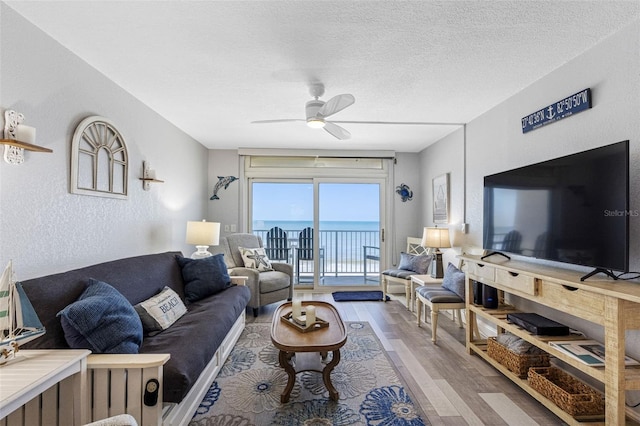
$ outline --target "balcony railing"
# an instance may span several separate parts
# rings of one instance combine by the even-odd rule
[[[378,248],[380,235],[379,231],[339,230],[319,230],[319,237],[320,241],[319,246],[323,253],[322,265],[324,277],[357,276],[363,276],[366,271],[367,276],[376,276],[379,272],[379,262],[374,260],[372,255],[366,260],[363,246]],[[290,251],[290,261],[296,268],[295,255],[298,244],[298,236],[301,230],[295,229],[285,229],[289,243]],[[264,246],[268,246],[266,234],[268,230],[257,229],[252,232],[262,238]],[[312,269],[309,262],[302,262],[300,266],[300,273],[310,273]],[[370,255],[377,250],[368,248]]]

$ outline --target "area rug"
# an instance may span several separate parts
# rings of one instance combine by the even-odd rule
[[[337,302],[346,301],[383,301],[383,291],[342,291],[340,292],[332,292],[333,299]],[[391,300],[387,295],[386,300]]]
[[[287,382],[287,375],[278,363],[278,352],[273,346],[270,339],[270,324],[260,323],[248,324],[217,378],[207,393],[191,422],[190,426],[222,426],[303,425],[307,426],[322,425],[400,425],[415,426],[429,424],[418,407],[414,405],[408,391],[402,383],[377,337],[367,322],[347,322],[348,340],[341,350],[341,360],[331,374],[332,381],[340,396],[338,401],[330,400],[322,379],[322,375],[314,372],[304,372],[298,374],[288,403],[280,403],[280,396]]]

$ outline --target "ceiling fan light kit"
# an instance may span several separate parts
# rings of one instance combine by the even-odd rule
[[[311,119],[307,119],[307,123],[308,127],[316,129],[321,128],[323,128],[326,124],[324,120],[317,118],[309,118]]]
[[[307,102],[305,107],[306,119],[307,125],[311,128],[321,128],[325,126],[325,122],[323,118],[319,114],[320,109],[325,105],[325,102],[315,99]]]
[[[317,99],[324,94],[324,85],[321,83],[313,83],[309,88],[309,92],[315,98],[305,103],[305,115],[307,126],[315,129],[322,128],[330,134],[340,140],[345,140],[351,137],[350,133],[346,130],[334,123],[326,120],[326,118],[346,108],[355,102],[354,96],[350,94],[344,94],[338,95],[325,102]],[[265,120],[251,122],[258,124],[282,122],[304,121],[300,119],[278,119],[276,120]]]

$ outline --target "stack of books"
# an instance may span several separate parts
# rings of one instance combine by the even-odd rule
[[[605,366],[605,350],[604,345],[594,340],[572,340],[570,341],[550,341],[550,345],[573,358],[578,360],[585,364],[592,366]],[[639,362],[625,355],[625,363],[627,366],[636,365],[640,365]]]

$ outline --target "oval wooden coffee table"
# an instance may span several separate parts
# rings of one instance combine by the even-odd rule
[[[332,400],[337,401],[339,397],[339,393],[332,384],[330,374],[340,360],[340,348],[346,343],[347,337],[345,326],[338,312],[334,306],[326,302],[316,301],[302,301],[302,309],[309,305],[315,306],[317,317],[328,322],[330,326],[312,331],[302,332],[295,327],[282,321],[281,317],[288,315],[292,310],[291,302],[285,303],[278,308],[274,314],[271,330],[271,339],[274,345],[279,351],[279,362],[288,375],[288,382],[281,396],[281,403],[288,402],[295,380],[296,374],[305,371],[313,371],[322,373],[324,383]],[[327,355],[331,350],[332,356],[331,362],[325,363]]]

